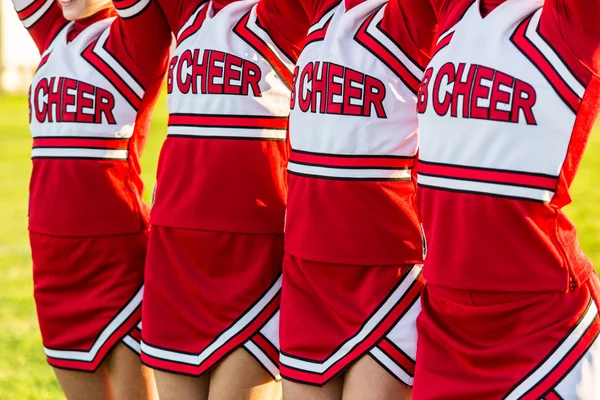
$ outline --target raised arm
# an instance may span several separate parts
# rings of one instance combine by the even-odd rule
[[[40,53],[43,53],[58,33],[68,22],[64,18],[61,10],[56,0],[12,0],[14,7],[17,12],[19,18],[32,37]]]
[[[156,0],[165,16],[172,32],[176,35],[185,23],[199,6],[207,2],[209,0]]]
[[[541,33],[552,42],[555,49],[578,77],[584,82],[590,79],[590,70],[600,75],[600,0],[545,0],[540,23]],[[584,70],[580,67],[584,65]]]
[[[141,81],[146,81],[164,73],[168,55],[168,51],[171,41],[171,33],[164,15],[155,0],[112,0],[119,16],[112,25],[110,35],[107,44],[107,49],[117,55],[126,62],[122,63],[131,66],[131,73]]]
[[[390,0],[388,4],[389,14],[392,18],[384,18],[384,28],[390,32],[398,31],[398,37],[403,37],[399,31],[404,31],[405,26],[411,40],[419,50],[419,53],[414,55],[418,62],[423,66],[427,64],[435,46],[435,42],[437,37],[437,20],[435,11],[429,0]]]
[[[299,0],[261,0],[258,6],[257,11],[258,18],[278,46],[295,62],[300,54],[309,26],[309,20]]]
[[[580,31],[582,34],[596,37],[600,36],[600,0],[547,0],[544,4],[544,9],[550,9],[559,17],[566,19],[572,26],[576,30]]]

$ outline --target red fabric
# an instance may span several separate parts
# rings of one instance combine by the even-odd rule
[[[429,399],[467,399],[480,400],[504,398],[514,387],[552,353],[556,347],[570,332],[586,311],[592,297],[599,304],[598,278],[594,276],[590,281],[572,292],[517,293],[488,293],[479,291],[453,290],[428,283],[422,294],[422,311],[417,320],[419,342],[413,396],[414,400]],[[522,398],[526,399],[538,399],[543,397],[543,393],[557,384],[558,377],[550,375],[535,390],[544,389],[536,395]],[[561,363],[555,373],[575,364],[567,356]],[[592,338],[584,337],[581,345],[589,345]],[[591,327],[597,332],[600,322],[596,315],[596,324]]]
[[[67,41],[70,42],[74,40],[83,30],[92,24],[107,18],[116,17],[116,11],[111,7],[104,9],[89,17],[80,20],[76,20],[67,35]]]
[[[143,312],[143,341],[152,346],[182,353],[198,354],[247,312],[280,277],[283,252],[283,235],[264,235],[225,233],[153,227],[151,231],[147,258]],[[160,359],[144,353],[142,357],[143,362],[155,368],[185,374],[197,376],[210,369],[230,352],[254,336],[277,310],[279,305],[279,295],[276,295],[250,324],[221,346],[198,366]]]
[[[423,256],[422,241],[414,194],[416,185],[412,181],[380,182],[333,180],[314,178],[308,178],[289,174],[290,192],[286,222],[286,251],[298,257],[324,262],[350,264],[403,264],[420,263]]]
[[[63,16],[62,11],[57,1],[54,1],[41,18],[32,26],[28,30],[38,49],[41,55],[45,51],[62,28],[69,23]],[[46,2],[36,0],[28,10],[26,15],[19,13],[19,17],[22,19],[38,11]]]
[[[282,233],[287,189],[285,168],[287,163],[285,141],[259,141],[216,139],[190,139],[182,137],[168,137],[163,146],[158,171],[159,181],[155,191],[157,200],[152,211],[151,221],[153,225],[168,226],[184,228],[236,232],[261,233]],[[190,184],[189,179],[193,179],[194,184]]]
[[[33,262],[34,295],[44,346],[51,349],[85,351],[90,350],[104,329],[141,288],[143,282],[147,240],[147,231],[129,235],[83,238],[54,237],[30,232],[30,240]],[[115,333],[103,343],[97,356],[91,362],[81,362],[52,358],[48,358],[49,364],[60,367],[88,371],[95,370],[110,349],[128,333],[141,319],[141,306],[138,306]]]
[[[309,361],[324,362],[347,341],[357,334],[374,313],[388,297],[412,266],[400,265],[349,265],[324,263],[305,260],[286,253],[284,258],[280,324],[280,338],[281,354]],[[418,296],[424,281],[422,277],[412,288],[370,332],[365,339],[329,368],[321,373],[311,373],[293,368],[282,363],[281,372],[283,378],[315,385],[323,385],[345,371],[350,364],[359,359],[383,339]],[[403,357],[398,357],[397,362],[401,365],[407,361]],[[390,347],[384,344],[384,348]]]
[[[258,18],[261,23],[269,33],[274,42],[294,61],[298,58],[309,27],[309,23],[308,18],[298,0],[288,0],[284,1],[276,0],[261,0],[257,8],[257,14]]]

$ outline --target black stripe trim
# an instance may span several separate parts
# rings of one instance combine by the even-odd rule
[[[552,175],[540,173],[534,173],[521,171],[502,169],[481,167],[469,166],[456,164],[433,162],[420,159],[417,161],[421,164],[436,166],[440,166],[473,170],[492,172],[499,172],[506,173],[517,174],[525,176],[531,176],[556,179],[560,177]]]
[[[214,136],[196,135],[174,134],[168,134],[167,137],[177,138],[196,139],[207,139],[212,140],[216,139],[231,140],[236,140],[259,141],[267,141],[280,142],[284,142],[287,140],[284,138],[269,138],[251,137],[229,136]]]
[[[301,150],[292,149],[291,152],[294,153],[309,155],[313,155],[329,157],[340,158],[370,158],[375,159],[384,158],[401,159],[399,160],[410,159],[416,159],[416,156],[408,156],[386,155],[374,155],[352,154],[337,154],[329,153],[313,152]]]
[[[516,43],[515,38],[517,31],[521,24],[526,23],[523,39],[527,41],[531,46],[538,50],[540,55],[546,60],[551,69],[555,71],[557,75],[565,85],[577,98],[581,99],[578,94],[574,92],[572,88],[567,83],[558,72],[542,51],[527,37],[527,32],[533,16],[538,10],[537,10],[523,20],[511,35],[510,40],[520,53],[526,57],[530,62],[541,74],[549,85],[564,103],[574,114],[578,113],[563,96],[550,79],[546,75],[538,64],[533,60],[531,56]]]
[[[538,200],[524,197],[506,195],[502,195],[493,193],[472,191],[466,190],[454,189],[436,186],[423,184],[418,182],[418,187],[428,189],[463,194],[468,194],[493,197],[511,200],[526,201],[538,203],[543,204],[548,204],[548,202],[542,200]]]
[[[403,380],[397,375],[390,370],[384,363],[380,361],[377,357],[370,353],[368,353],[368,357],[369,356],[382,368],[393,377],[405,386],[410,389],[412,386]],[[411,376],[412,377],[413,376],[409,374],[409,376]],[[379,350],[383,351],[382,349]],[[404,370],[401,366],[400,367]]]
[[[312,163],[295,161],[289,160],[289,164],[294,164],[324,168],[337,169],[360,170],[388,170],[407,171],[413,169],[406,167],[392,167],[370,166],[335,166],[327,165]]]
[[[365,178],[343,177],[334,177],[319,175],[315,175],[303,173],[292,171],[288,169],[287,171],[289,174],[301,177],[310,178],[323,179],[327,180],[348,181],[356,181],[379,182],[393,182],[412,181],[412,177],[398,178]]]
[[[577,328],[582,322],[590,308],[595,299],[591,298],[588,303],[586,308],[577,322],[571,327],[563,338],[559,342],[537,365],[526,375],[514,385],[512,387],[503,398],[504,399],[520,386],[520,385],[539,369],[562,345]],[[538,382],[538,383],[543,380],[559,366],[561,362],[564,358],[570,354],[570,352],[567,352],[556,365],[543,376]],[[530,392],[538,385],[535,385],[524,394],[523,396]],[[589,326],[586,330],[586,333],[589,328]],[[597,319],[598,314],[596,314]]]
[[[142,341],[150,346],[158,349],[186,355],[196,356],[200,355],[202,351],[210,346],[225,332],[231,329],[233,325],[234,325],[246,315],[250,309],[257,305],[276,284],[281,276],[280,273],[272,283],[251,305],[247,307],[246,312],[243,313],[221,332],[208,344],[199,352],[188,352],[166,348],[152,344],[143,337],[144,330],[142,330]],[[189,364],[167,359],[157,357],[144,353],[149,357],[163,360],[184,365],[196,366],[194,364]],[[252,323],[257,318],[262,315],[263,309],[246,325],[246,327]],[[267,304],[267,306],[271,304],[273,300],[275,300],[282,290],[280,288],[278,292]],[[237,336],[237,334],[231,338],[227,343],[232,339]],[[278,306],[275,311],[275,312],[279,310]],[[267,322],[271,319],[268,317]]]
[[[419,176],[425,176],[438,178],[445,179],[462,181],[471,182],[476,182],[490,184],[505,186],[527,188],[539,190],[544,190],[552,192],[556,192],[556,188],[552,189],[545,187],[540,186],[519,184],[504,182],[499,182],[482,179],[469,178],[441,175],[421,172],[417,172]]]
[[[101,47],[110,55],[115,62],[123,68],[123,70],[127,72],[128,76],[134,80],[140,87],[145,93],[146,89],[145,86],[120,62],[119,58],[110,51],[107,47],[108,42],[110,37],[110,31]],[[103,60],[107,65],[112,70],[119,76],[120,76],[117,72],[113,70],[111,66]],[[130,88],[135,96],[139,97],[132,88]],[[103,59],[93,49],[94,53],[101,59]],[[155,0],[152,0],[148,3],[148,7],[149,5]],[[139,100],[142,100],[141,96]],[[123,81],[125,84],[127,82]]]
[[[286,353],[284,351],[280,351],[281,354],[294,359],[314,363],[324,363],[329,359],[348,342],[358,335],[358,334],[373,317],[383,306],[390,298],[399,287],[407,278],[416,266],[412,266],[406,270],[402,277],[379,304],[373,312],[365,318],[363,322],[353,335],[339,345],[328,355],[324,358],[319,360],[310,359]],[[418,275],[395,305],[390,311],[394,310],[396,305],[405,299],[405,298],[415,285],[417,285],[422,274],[421,270]],[[399,320],[412,307],[412,302],[404,311],[398,319]],[[371,331],[375,330],[381,323],[387,319],[388,313],[381,320]],[[299,371],[317,375],[322,375],[327,372],[316,373],[299,369]],[[365,340],[358,343],[351,349],[347,352],[350,353]],[[297,369],[286,364],[281,364],[286,366],[288,368]],[[416,296],[417,300],[420,296]],[[333,367],[337,362],[332,365]]]
[[[360,29],[357,31],[353,38],[356,42],[364,48],[389,69],[396,77],[402,81],[405,87],[409,89],[412,93],[417,94],[418,91],[411,87],[402,76],[395,71],[386,61],[380,58],[379,54],[374,51],[368,46],[359,39],[358,36]],[[389,55],[398,61],[405,69],[408,74],[413,77],[416,81],[420,82],[421,78],[417,77],[407,68],[404,65],[392,52],[389,52]],[[370,37],[374,41],[380,44],[383,48],[387,48],[383,44],[368,32],[368,25],[364,30],[364,34]],[[378,13],[385,5],[385,3],[379,7],[371,14],[366,18],[369,18],[373,15]]]
[[[133,300],[137,295],[144,285],[143,282],[134,292],[134,293],[125,303],[115,314],[113,318],[106,324],[103,330],[114,321],[117,317]],[[95,338],[94,342],[90,348],[86,350],[80,350],[64,349],[52,348],[46,347],[47,349],[55,351],[71,351],[86,352],[90,352],[95,343],[98,341],[102,333],[101,331],[100,334]],[[115,331],[119,329],[124,323],[124,322],[128,321],[131,315],[125,319],[123,323],[116,328]],[[141,306],[141,302],[136,308],[132,314]],[[129,334],[129,330],[128,332],[125,334]],[[75,361],[80,361],[78,360],[72,360]]]
[[[271,372],[267,366],[262,363],[258,357],[247,348],[242,346],[241,348],[243,348],[246,352],[248,354],[257,362],[259,366],[261,366],[274,381],[278,380],[276,376]],[[261,351],[261,353],[271,360],[265,353]],[[260,349],[258,345],[256,346]],[[274,364],[277,366],[277,363]]]
[[[150,0],[143,8],[133,15],[126,17],[121,16],[120,12],[118,11],[125,11],[131,8],[136,6],[139,2],[127,8],[119,8],[115,6],[115,10],[116,9],[120,19],[125,20],[129,20],[137,17],[147,10],[150,7],[151,3],[155,0]]]

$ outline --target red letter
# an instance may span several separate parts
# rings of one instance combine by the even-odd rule
[[[342,114],[342,104],[343,98],[341,98],[339,102],[334,102],[334,96],[342,97],[343,80],[344,72],[344,67],[330,62],[329,66],[327,84],[328,82],[328,86],[327,97],[326,112],[330,114]],[[334,78],[340,78],[341,82],[337,82]]]
[[[425,113],[427,109],[428,97],[428,86],[430,82],[433,72],[433,68],[428,68],[425,72],[421,83],[419,89],[417,97],[417,112],[421,114]]]
[[[371,105],[374,105],[376,113],[379,118],[387,118],[383,105],[383,100],[385,99],[386,91],[384,84],[380,81],[370,76],[366,75],[365,85],[364,104],[364,108],[363,115],[367,116],[371,116]]]
[[[312,95],[311,112],[316,114],[317,110],[317,105],[319,105],[319,113],[326,113],[327,80],[328,71],[329,67],[329,63],[325,62],[314,62],[314,70],[311,75],[312,75]],[[319,74],[319,66],[321,66],[320,71],[320,77]]]
[[[181,93],[186,94],[189,92],[192,80],[190,75],[187,70],[188,68],[192,66],[192,54],[190,50],[187,50],[180,56],[177,74],[177,82],[178,88]],[[184,67],[184,63],[186,64]]]
[[[492,88],[492,93],[490,101],[490,120],[508,122],[510,118],[510,112],[508,111],[499,109],[497,105],[502,104],[509,106],[510,100],[510,92],[502,91],[500,86],[502,85],[509,88],[512,88],[514,84],[514,78],[506,74],[499,71],[496,71]]]
[[[444,98],[440,103],[440,90],[441,82],[444,77],[447,77],[447,85],[448,85],[454,82],[456,77],[455,72],[454,64],[450,63],[445,63],[440,69],[436,77],[433,89],[432,96],[432,101],[435,112],[440,116],[444,116],[448,113],[451,103],[452,96],[450,94],[447,90],[444,93]]]
[[[79,82],[77,94],[77,121],[85,123],[93,123],[94,121],[93,106],[94,108],[94,90],[95,90],[94,86],[88,84],[83,82]],[[86,113],[84,109],[88,109],[92,113]],[[92,96],[90,97],[85,97],[85,95]]]
[[[64,78],[59,78],[57,81],[54,77],[50,79],[49,85],[48,104],[48,121],[53,123],[53,115],[56,116],[56,122],[60,122],[62,121],[60,109],[61,99],[61,95]],[[56,80],[56,88],[54,84]],[[52,106],[54,106],[54,113],[52,107]]]
[[[520,113],[521,109],[525,116],[526,121],[528,125],[537,125],[532,109],[536,102],[537,96],[533,87],[527,83],[520,80],[516,79],[513,96],[513,102],[511,114],[511,121],[519,123]]]
[[[364,74],[346,67],[344,83],[344,96],[343,101],[345,114],[359,116],[362,114],[362,97],[364,85]],[[352,104],[353,99],[358,104]]]
[[[469,118],[469,105],[474,78],[478,67],[477,65],[470,65],[466,81],[462,80],[466,64],[464,63],[460,63],[457,68],[452,98],[451,117],[458,117],[458,112],[459,96],[463,96],[462,103],[462,113],[463,118]]]
[[[45,122],[48,115],[48,106],[43,97],[47,96],[49,90],[48,81],[46,78],[42,78],[39,82],[35,90],[33,102],[35,106],[35,112],[36,118],[38,122]],[[42,106],[40,110],[40,105]]]
[[[225,58],[224,84],[224,88],[223,92],[226,94],[237,95],[241,95],[241,76],[243,64],[242,58],[236,56],[231,54],[227,54]]]
[[[205,50],[203,53],[202,63],[198,64],[199,58],[199,50],[195,49],[193,54],[192,77],[192,93],[195,94],[199,93],[197,87],[198,76],[200,76],[200,93],[205,94],[206,90],[207,70],[209,62],[210,50]]]
[[[290,103],[290,110],[294,109],[296,101],[296,92],[297,94],[296,87],[299,70],[299,68],[300,67],[296,66],[293,73],[292,84],[291,94]]]
[[[492,83],[495,71],[489,67],[479,66],[475,76],[475,85],[474,85],[471,98],[470,117],[478,119],[489,119],[489,105],[481,107],[477,104],[479,99],[490,99],[490,87],[482,85],[484,79]]]
[[[313,63],[309,62],[304,68],[300,76],[299,87],[298,91],[299,101],[299,107],[302,112],[307,112],[311,103],[312,96],[312,92],[308,88],[309,81],[311,82],[313,74]],[[306,86],[306,97],[304,94]]]
[[[76,122],[76,107],[71,107],[75,110],[71,111],[67,110],[69,106],[75,106],[75,102],[77,93],[77,81],[66,77],[63,86],[63,98],[61,107],[62,121],[65,122]]]
[[[215,78],[223,78],[223,68],[225,57],[225,53],[218,51],[212,50],[211,54],[209,66],[208,81],[208,85],[207,92],[210,94],[223,94],[223,84],[214,82]],[[222,66],[216,66],[218,62]]]
[[[261,97],[262,95],[259,84],[261,79],[261,71],[259,67],[255,64],[249,61],[245,60],[243,64],[242,92],[243,95],[247,95],[251,87],[255,97]]]
[[[95,107],[96,105],[95,119],[97,123],[102,123],[102,113],[106,118],[107,123],[112,124],[116,124],[116,122],[112,111],[113,111],[115,105],[115,101],[113,95],[109,92],[101,88],[97,88],[96,90]]]
[[[171,60],[169,65],[168,72],[167,84],[168,88],[168,94],[172,93],[173,87],[173,72],[177,63],[178,59],[178,56],[174,56]]]

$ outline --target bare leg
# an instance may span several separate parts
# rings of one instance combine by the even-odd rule
[[[106,362],[112,390],[115,400],[158,400],[158,395],[152,371],[141,363],[139,355],[128,348],[121,342],[111,352],[108,357]]]
[[[342,400],[342,384],[343,382],[342,377],[338,377],[328,383],[322,387],[318,387],[304,384],[297,383],[286,380],[283,381],[283,392],[285,400]]]
[[[274,381],[272,377],[254,359],[245,349],[239,348],[232,353],[221,362],[212,372],[210,380],[209,400],[277,400],[281,399],[281,383]]]
[[[209,387],[209,374],[205,374],[199,377],[193,377],[160,371],[155,370],[154,373],[156,380],[160,400],[207,400]]]
[[[53,368],[55,374],[60,384],[65,395],[68,400],[112,400],[113,398],[110,387],[110,382],[108,372],[105,363],[102,363],[94,373],[74,371]]]
[[[383,368],[374,360],[370,356],[366,355],[356,362],[346,373],[344,377],[343,390],[343,400],[410,400],[412,397],[412,390],[408,388]]]

